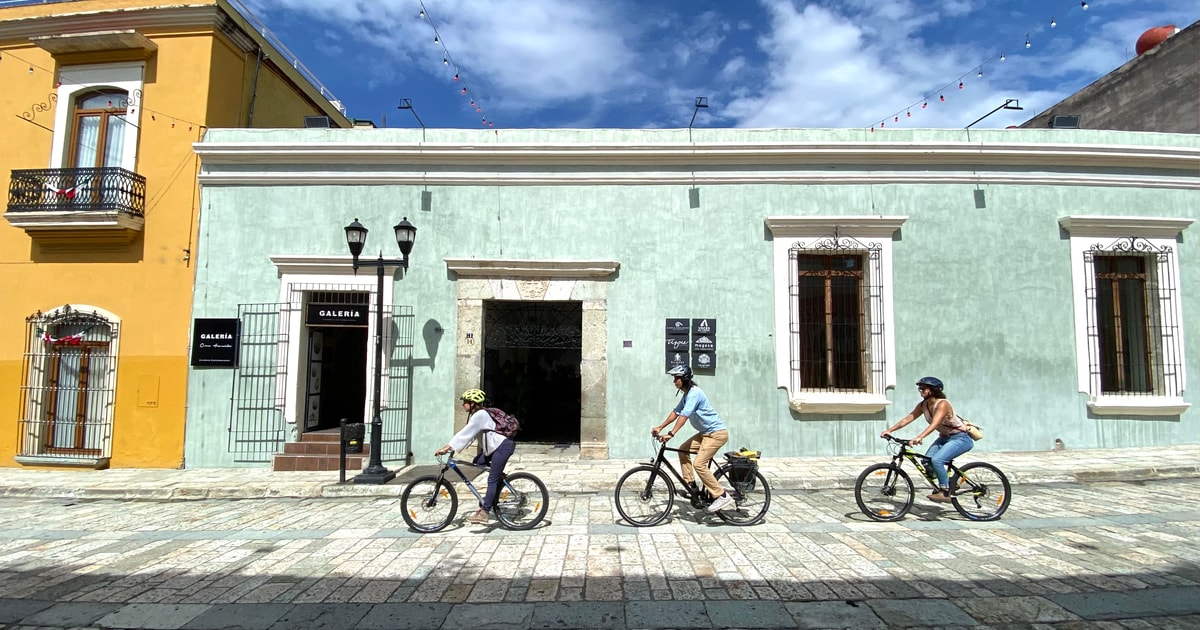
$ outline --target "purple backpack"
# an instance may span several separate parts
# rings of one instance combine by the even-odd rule
[[[495,407],[486,407],[484,409],[488,414],[496,425],[495,432],[506,437],[511,438],[520,430],[520,423],[518,419]]]

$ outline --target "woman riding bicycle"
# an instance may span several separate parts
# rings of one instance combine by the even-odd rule
[[[917,437],[908,441],[912,445],[919,445],[926,436],[935,431],[940,434],[926,453],[936,474],[939,489],[926,497],[932,501],[950,503],[951,499],[946,464],[972,449],[974,442],[967,433],[966,428],[956,414],[943,391],[944,385],[940,379],[929,375],[918,380],[916,384],[922,399],[911,412],[881,434],[882,438],[912,422],[919,415],[924,415],[928,425]]]
[[[687,420],[699,432],[681,444],[679,455],[682,477],[693,494],[699,491],[695,483],[695,477],[699,477],[710,496],[715,498],[706,511],[714,513],[734,505],[735,501],[716,480],[707,464],[728,440],[728,431],[718,414],[711,406],[705,393],[693,383],[693,371],[688,366],[676,366],[666,373],[674,378],[674,386],[684,395],[664,422],[651,430],[651,434],[664,443],[670,440]],[[669,432],[660,435],[659,431],[672,422],[676,422]],[[696,452],[696,458],[694,466],[689,455]]]
[[[452,450],[459,452],[478,436],[482,434],[479,446],[479,452],[472,463],[489,466],[487,491],[477,511],[466,519],[472,523],[487,524],[498,493],[505,466],[515,450],[514,440],[497,432],[495,422],[483,406],[487,396],[481,389],[468,389],[460,396],[460,400],[469,417],[467,424],[443,447],[435,451],[435,455],[440,456]]]

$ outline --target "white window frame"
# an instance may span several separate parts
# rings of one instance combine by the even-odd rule
[[[143,92],[144,62],[101,64],[62,67],[59,73],[52,154],[49,168],[65,168],[74,149],[68,145],[72,137],[76,99],[80,94],[96,90],[109,88],[123,90],[129,95],[125,116],[129,124],[126,126],[120,167],[128,171],[136,172],[138,139],[141,123],[141,96]]]
[[[1145,415],[1150,416],[1179,415],[1191,406],[1183,400],[1182,384],[1186,382],[1186,360],[1180,356],[1172,361],[1180,372],[1178,377],[1164,381],[1171,388],[1161,395],[1136,395],[1106,394],[1102,392],[1099,377],[1089,374],[1089,357],[1098,354],[1098,341],[1091,341],[1087,333],[1088,309],[1086,290],[1088,277],[1096,271],[1084,254],[1096,245],[1107,246],[1115,239],[1133,237],[1144,240],[1157,251],[1167,248],[1174,253],[1158,264],[1157,273],[1175,278],[1177,287],[1183,286],[1179,274],[1178,239],[1182,231],[1195,221],[1191,219],[1115,216],[1071,216],[1060,217],[1059,224],[1070,236],[1077,376],[1079,391],[1088,395],[1087,407],[1095,415]],[[1161,299],[1169,305],[1159,311],[1160,317],[1178,322],[1175,333],[1179,338],[1173,345],[1181,355],[1185,348],[1180,290],[1172,293],[1163,292]]]
[[[790,408],[798,413],[841,414],[866,414],[881,411],[892,403],[886,396],[887,388],[894,388],[896,382],[894,333],[892,259],[894,233],[906,220],[908,216],[812,216],[766,217],[765,224],[773,235],[774,296],[777,386],[787,392]],[[883,317],[883,334],[871,337],[870,353],[874,376],[863,392],[823,392],[802,390],[798,372],[791,371],[792,359],[799,354],[799,334],[791,332],[789,319],[791,310],[789,285],[797,270],[791,268],[789,252],[796,247],[814,249],[831,238],[851,238],[880,247],[879,278],[868,278],[868,282],[881,285],[879,310]]]

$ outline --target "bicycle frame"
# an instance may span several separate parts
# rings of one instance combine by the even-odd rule
[[[677,448],[668,447],[666,442],[661,442],[657,454],[652,460],[647,463],[655,467],[655,472],[660,471],[664,465],[686,493],[687,498],[691,498],[691,494],[687,487],[687,483],[683,478],[681,472],[677,470],[665,456],[666,452],[684,453],[685,452],[694,457],[698,452]],[[707,468],[714,469],[713,459],[709,459]]]
[[[890,438],[899,446],[899,450],[892,457],[892,464],[898,468],[902,468],[903,461],[907,460],[918,470],[931,489],[939,490],[935,474],[932,469],[933,464],[931,458],[923,454],[913,451],[910,447],[910,441],[897,438]],[[948,462],[947,467],[947,479],[957,476],[964,478],[961,472],[953,462]],[[952,489],[954,495],[956,489]]]
[[[447,470],[453,470],[475,497],[478,502],[482,502],[483,497],[468,477],[462,471],[459,464],[459,460],[455,460],[453,450],[449,455],[445,462],[440,462],[444,464],[438,476],[438,483],[444,481]],[[501,477],[501,484],[507,487],[507,475]],[[483,466],[481,472],[486,472],[490,471],[490,466]],[[473,467],[481,467],[475,464],[467,464]]]

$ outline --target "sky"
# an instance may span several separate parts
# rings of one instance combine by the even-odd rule
[[[999,110],[974,126],[978,128],[1018,125],[1132,59],[1137,38],[1149,28],[1173,23],[1182,29],[1200,19],[1200,3],[1195,0],[1087,0],[1087,10],[1079,0],[547,0],[241,0],[344,106],[349,118],[368,119],[380,126],[444,128],[649,128],[723,127],[760,128],[961,128],[1013,98],[1024,110]],[[401,99],[410,99],[412,111],[398,110]],[[696,97],[706,97],[708,108],[696,109]]]

